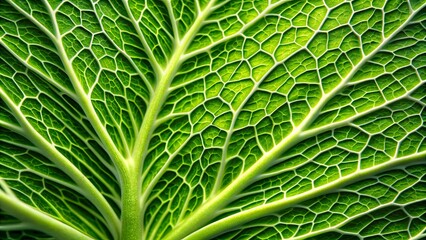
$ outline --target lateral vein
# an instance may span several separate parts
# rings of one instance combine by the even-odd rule
[[[43,154],[71,178],[82,190],[80,193],[88,198],[97,208],[106,219],[110,219],[109,226],[113,234],[117,234],[118,232],[119,220],[116,214],[102,194],[82,172],[66,158],[50,143],[40,135],[28,121],[24,115],[20,112],[19,108],[5,92],[1,87],[0,90],[0,96],[11,110],[13,114],[24,130],[24,136],[39,148],[43,150]]]

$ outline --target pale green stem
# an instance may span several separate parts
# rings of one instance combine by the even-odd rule
[[[143,234],[142,229],[143,229],[142,222],[140,200],[141,192],[141,184],[140,179],[137,174],[138,174],[138,169],[133,166],[129,164],[125,175],[122,176],[123,180],[122,185],[122,214],[121,218],[122,230],[120,239],[125,240],[137,240],[141,239]]]

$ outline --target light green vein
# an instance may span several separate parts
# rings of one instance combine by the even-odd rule
[[[328,184],[318,187],[306,192],[271,203],[252,208],[227,217],[208,225],[193,233],[191,233],[185,238],[186,240],[207,239],[212,236],[214,236],[229,229],[250,221],[279,211],[301,202],[324,194],[337,189],[361,179],[364,179],[368,177],[390,169],[395,166],[408,165],[414,164],[419,162],[423,162],[426,155],[426,151],[411,156],[394,159],[388,162],[366,169],[357,171],[356,173],[348,175]]]
[[[135,30],[147,54],[151,64],[154,69],[154,71],[157,77],[161,71],[161,67],[158,63],[145,38],[135,18],[134,18],[130,8],[128,0],[122,0],[122,2],[125,8],[131,22],[132,23]]]
[[[110,220],[108,222],[113,235],[117,236],[119,227],[119,221],[114,211],[102,194],[78,168],[77,168],[67,159],[50,143],[40,135],[28,121],[19,108],[5,92],[1,87],[0,89],[0,96],[5,102],[21,126],[24,131],[24,136],[39,148],[43,150],[42,153],[71,178],[81,189],[80,193],[88,198],[98,209],[105,218]]]
[[[77,240],[87,240],[92,238],[75,229],[64,223],[24,203],[12,195],[0,190],[0,202],[5,212],[16,217],[22,221],[27,225],[31,225],[32,229],[42,230],[43,231],[58,239]],[[0,179],[1,183],[2,181],[4,186],[4,181]]]
[[[320,134],[324,132],[339,128],[340,127],[346,126],[356,120],[362,117],[372,113],[382,108],[387,105],[391,104],[404,99],[409,99],[408,97],[422,86],[422,82],[415,87],[408,91],[407,91],[402,95],[391,100],[387,101],[384,102],[384,104],[375,106],[363,112],[361,112],[345,119],[340,121],[333,122],[326,125],[317,127],[310,129],[304,130],[300,135],[301,139],[306,139]],[[418,102],[418,100],[417,100],[414,102]],[[414,101],[414,99],[410,99],[412,100]]]

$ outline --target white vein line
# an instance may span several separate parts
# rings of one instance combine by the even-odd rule
[[[190,58],[203,52],[207,52],[215,46],[216,46],[233,38],[240,35],[246,30],[253,25],[259,20],[263,18],[263,17],[267,15],[267,13],[274,9],[276,7],[286,2],[288,2],[291,0],[281,0],[273,4],[267,5],[269,6],[263,10],[265,11],[262,12],[245,25],[237,32],[231,35],[224,37],[217,41],[211,44],[206,47],[195,50],[191,52],[186,53],[183,57],[183,60],[186,60]]]
[[[12,113],[20,124],[25,133],[24,136],[32,142],[36,146],[43,150],[44,155],[53,162],[75,182],[81,189],[80,194],[87,197],[99,210],[109,220],[110,227],[113,234],[117,232],[119,220],[114,211],[102,194],[90,181],[87,177],[67,159],[50,143],[41,136],[28,121],[26,117],[21,112],[19,108],[0,86],[0,96],[12,112]]]
[[[1,45],[20,62],[26,67],[30,70],[34,72],[39,76],[56,87],[62,92],[74,100],[78,99],[77,98],[75,94],[68,89],[59,84],[50,77],[52,76],[48,76],[28,63],[29,62],[25,61],[18,56],[15,52],[11,50],[5,42],[4,43],[3,37],[0,37],[0,45]],[[28,56],[32,56],[31,54]]]
[[[423,84],[419,84],[419,85],[413,88],[402,95],[391,100],[387,101],[385,101],[382,105],[378,105],[363,112],[361,112],[341,121],[334,122],[326,125],[311,129],[306,130],[302,132],[301,132],[300,136],[304,139],[306,139],[322,133],[327,131],[341,127],[346,126],[354,121],[359,118],[367,115],[383,108],[383,107],[398,101],[405,99],[411,94],[417,90]]]
[[[78,230],[48,215],[48,214],[38,210],[24,203],[12,195],[10,195],[5,192],[0,190],[0,199],[1,205],[5,212],[9,214],[14,216],[30,225],[35,229],[42,230],[51,235],[59,239],[80,240],[88,240],[92,238],[84,234]],[[0,179],[0,183],[4,181]]]
[[[131,11],[128,0],[122,0],[122,2],[128,15],[131,22],[138,35],[141,42],[144,48],[153,67],[156,75],[157,77],[162,72],[162,68],[158,63],[146,40],[138,24]]]
[[[417,162],[423,162],[426,155],[426,151],[411,156],[394,159],[388,162],[366,169],[361,170],[341,178],[338,180],[307,191],[303,193],[267,204],[252,208],[219,220],[204,227],[186,237],[187,240],[194,240],[201,236],[210,236],[221,232],[230,227],[238,225],[251,220],[259,218],[292,206],[305,200],[311,199],[317,196],[319,196],[354,182],[357,180],[365,178],[387,170],[395,166],[407,164],[413,164]]]
[[[125,160],[120,152],[115,145],[104,126],[98,117],[96,112],[88,95],[84,91],[83,87],[79,81],[78,77],[75,73],[71,63],[67,57],[65,50],[65,48],[62,43],[62,37],[59,32],[59,27],[56,20],[56,13],[50,6],[46,1],[44,1],[46,8],[49,10],[50,16],[54,25],[56,42],[54,41],[56,49],[58,50],[60,58],[64,66],[66,72],[70,78],[77,95],[79,101],[78,102],[83,109],[89,121],[99,136],[101,140],[106,148],[110,156],[118,168],[120,173],[121,173],[125,170],[123,169]]]
[[[136,71],[143,81],[147,87],[150,94],[151,96],[153,93],[153,89],[151,84],[146,77],[142,72],[136,65],[132,58],[127,54],[125,53],[124,49],[118,46],[114,41],[110,40],[109,42],[113,45],[114,45],[117,50],[124,56],[128,59],[132,66]],[[101,19],[98,12],[95,7],[95,3],[93,1],[91,2],[93,9],[93,10],[99,21],[100,28],[101,28],[103,33],[106,35],[108,35],[104,28],[103,24],[101,23]],[[124,46],[124,42],[123,40],[123,44]]]

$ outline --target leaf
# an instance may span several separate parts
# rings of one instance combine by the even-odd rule
[[[225,1],[187,0],[156,1],[150,0],[97,1],[3,0],[0,6],[0,239],[325,239],[424,239],[426,235],[426,2],[417,0],[365,1],[315,0]]]

